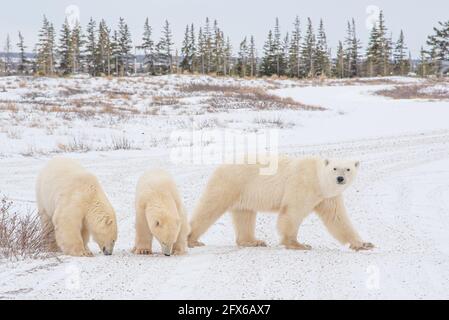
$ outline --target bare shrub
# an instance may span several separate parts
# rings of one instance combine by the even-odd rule
[[[47,228],[43,228],[38,215],[34,213],[20,214],[12,211],[13,203],[4,196],[0,199],[0,258],[12,259],[27,258],[34,258],[45,257],[49,255],[50,235]]]
[[[58,143],[57,146],[60,151],[65,152],[87,152],[91,150],[91,147],[80,139],[81,138],[73,137],[72,138],[68,143]]]
[[[375,94],[396,99],[429,99],[442,100],[449,99],[449,89],[444,90],[443,88],[434,87],[429,84],[408,84],[406,85],[397,85],[392,88],[389,88],[376,91]]]
[[[115,150],[128,150],[132,149],[132,144],[130,140],[125,136],[124,135],[119,137],[115,136],[112,136],[112,149]]]
[[[23,156],[26,157],[31,157],[39,155],[46,155],[49,153],[45,151],[45,150],[37,148],[35,145],[28,145],[26,150],[19,153]]]
[[[9,128],[6,133],[8,138],[11,139],[21,139],[22,137],[22,133],[19,129],[12,127],[14,128]]]
[[[11,102],[5,101],[1,101],[0,104],[0,110],[8,111],[14,113],[18,112],[18,108],[16,104]]]
[[[164,106],[175,105],[179,105],[180,103],[179,99],[173,96],[154,96],[153,95],[152,100],[153,105],[158,106]]]
[[[294,126],[295,124],[291,122],[287,122],[282,119],[281,117],[277,116],[278,117],[267,118],[263,118],[259,117],[254,119],[254,123],[268,127],[285,128],[290,128]]]
[[[284,98],[267,92],[261,88],[235,85],[224,85],[196,83],[181,87],[182,91],[191,93],[194,92],[209,92],[216,93],[205,102],[209,105],[209,111],[217,111],[221,109],[235,109],[244,108],[260,110],[282,109],[311,110],[325,110],[323,107],[317,106],[307,105],[289,98]]]

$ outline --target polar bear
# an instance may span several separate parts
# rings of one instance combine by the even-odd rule
[[[153,236],[159,241],[164,255],[169,256],[172,254],[185,254],[187,246],[187,236],[189,232],[189,226],[186,211],[183,205],[178,191],[174,181],[170,174],[163,170],[159,169],[154,169],[145,172],[140,178],[137,185],[135,202],[136,218],[136,228],[135,245],[132,251],[137,254],[152,254],[152,242]]]
[[[60,157],[56,157],[49,161],[39,174],[37,179],[36,188],[37,205],[41,221],[51,238],[51,247],[55,249],[59,248],[65,254],[75,256],[94,256],[88,247],[88,242],[91,235],[105,255],[111,255],[117,236],[117,228],[115,212],[102,189],[99,182],[95,176],[84,169],[78,161]]]
[[[346,160],[331,160],[314,157],[306,158],[293,158],[280,156],[277,171],[274,175],[259,175],[260,164],[228,164],[222,165],[216,169],[209,181],[194,212],[191,222],[191,231],[188,238],[189,247],[205,245],[197,240],[219,217],[227,211],[231,212],[236,235],[236,243],[240,246],[266,246],[265,242],[255,238],[256,211],[270,211],[279,212],[277,225],[282,245],[289,249],[312,249],[309,245],[299,243],[297,239],[298,230],[301,223],[312,211],[316,212],[324,223],[330,233],[342,244],[349,244],[353,250],[364,250],[374,248],[371,243],[363,242],[353,227],[346,213],[342,193],[353,181],[357,173],[359,162]]]

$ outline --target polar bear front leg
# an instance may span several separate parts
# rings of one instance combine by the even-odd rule
[[[327,199],[324,200],[315,207],[315,211],[321,219],[333,237],[343,244],[350,244],[350,248],[356,251],[363,250],[369,250],[375,247],[372,243],[362,241],[360,236],[354,228],[347,214],[344,204],[343,198],[341,195],[336,197]]]
[[[42,231],[46,239],[47,243],[47,249],[51,252],[59,252],[60,250],[56,242],[54,226],[52,221],[43,208],[39,208],[38,211],[42,227]]]
[[[173,249],[173,254],[176,255],[181,255],[186,253],[187,245],[187,238],[190,231],[190,227],[187,219],[187,215],[185,213],[185,208],[182,207],[182,223],[181,228],[176,241],[174,244]]]
[[[255,238],[256,217],[257,213],[254,211],[248,210],[232,210],[232,218],[235,231],[236,235],[236,242],[238,246],[247,247],[255,247],[260,246],[265,247],[266,243],[263,241]]]
[[[152,244],[153,236],[149,228],[144,209],[143,207],[136,208],[136,216],[135,229],[136,227],[135,243],[134,247],[132,251],[136,254],[148,255],[152,254]]]
[[[300,211],[296,212],[286,207],[280,211],[277,224],[278,230],[281,237],[281,244],[285,246],[287,249],[306,250],[310,250],[311,246],[306,244],[302,244],[297,241],[299,227],[303,220],[307,215],[308,213]]]
[[[87,227],[85,226],[83,226],[82,231],[82,235],[85,251],[87,255],[92,256],[94,256],[93,255],[88,246],[88,245],[90,238],[90,233]]]
[[[59,247],[65,255],[77,256],[92,257],[92,253],[90,251],[86,251],[82,236],[82,229],[83,223],[79,215],[75,213],[77,209],[66,207],[65,208],[56,210],[53,217],[53,222],[55,229],[55,235],[56,241]],[[69,215],[65,216],[61,214],[62,210],[66,211],[65,212],[73,210]]]

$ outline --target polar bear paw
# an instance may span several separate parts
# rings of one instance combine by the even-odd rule
[[[359,243],[354,243],[350,245],[350,249],[357,251],[364,250],[370,250],[374,248],[375,247],[374,244],[373,244],[369,242],[357,242]]]
[[[287,242],[289,243],[284,243],[284,244],[287,249],[300,250],[311,250],[312,248],[311,246],[306,244],[302,244],[298,242]]]
[[[255,239],[251,240],[247,240],[241,241],[243,240],[237,241],[237,245],[243,247],[265,247],[267,246],[265,242],[261,240]]]
[[[77,250],[73,250],[63,253],[71,256],[82,257],[92,257],[94,256],[92,252],[90,250],[86,249],[81,249]]]
[[[190,248],[199,247],[197,246],[202,246],[206,245],[204,243],[197,240],[190,240],[189,238],[188,243],[188,247]]]
[[[132,252],[135,254],[142,255],[148,255],[152,254],[152,250],[149,248],[135,248],[137,247],[133,248]]]

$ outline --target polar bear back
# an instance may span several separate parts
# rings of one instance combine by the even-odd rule
[[[56,157],[49,161],[39,174],[37,179],[36,188],[36,195],[39,211],[43,210],[49,217],[53,216],[57,206],[62,201],[66,201],[70,198],[77,198],[80,204],[89,202],[85,200],[89,200],[94,194],[103,198],[103,193],[96,177],[83,168],[79,162],[74,160],[60,157]]]
[[[182,207],[181,206],[181,201],[180,196],[174,181],[170,174],[164,170],[160,169],[152,169],[145,172],[139,179],[136,190],[136,207],[141,201],[146,202],[150,198],[154,200],[158,198],[169,198],[173,200],[178,208]]]

